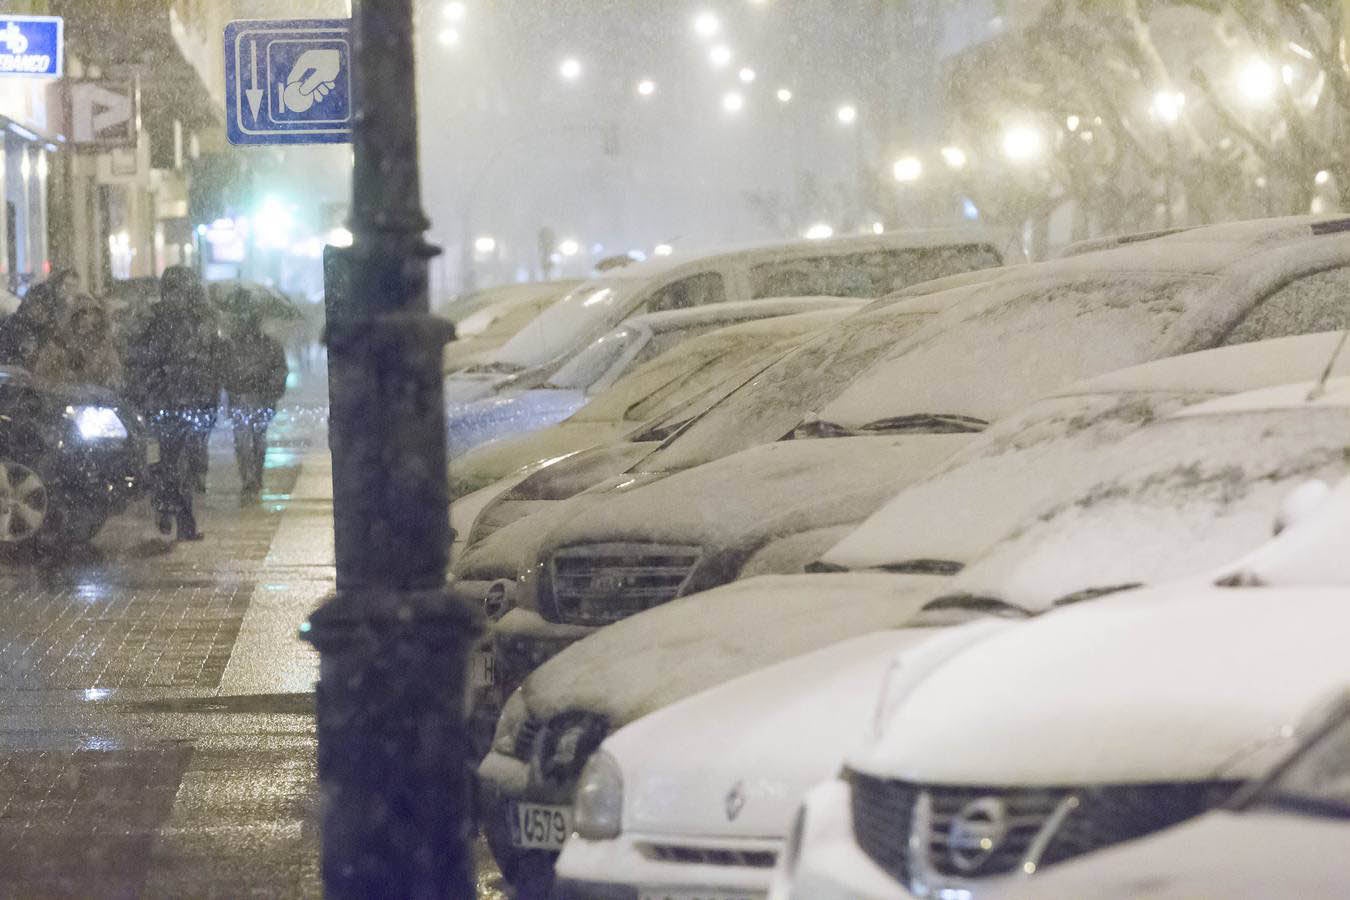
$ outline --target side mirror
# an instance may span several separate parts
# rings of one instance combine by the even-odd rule
[[[1312,479],[1302,483],[1289,492],[1281,502],[1273,524],[1273,534],[1278,535],[1291,526],[1301,521],[1322,504],[1331,491],[1330,485],[1319,479]]]

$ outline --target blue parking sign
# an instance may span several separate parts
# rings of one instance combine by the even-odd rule
[[[63,20],[59,17],[0,14],[0,76],[20,76],[59,77],[62,73],[63,45]]]
[[[253,20],[230,22],[225,29],[225,62],[227,135],[231,144],[289,144],[346,142],[351,139],[352,118],[350,20]]]

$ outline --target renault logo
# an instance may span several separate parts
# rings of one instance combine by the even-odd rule
[[[1004,802],[996,797],[982,797],[965,805],[951,822],[948,835],[948,854],[953,866],[962,873],[973,873],[996,851],[1006,837],[1008,829],[1008,814]]]
[[[735,820],[744,807],[746,801],[743,782],[738,781],[732,786],[725,799],[725,810],[728,821]]]

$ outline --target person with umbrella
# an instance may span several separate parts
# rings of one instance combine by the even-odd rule
[[[241,504],[254,502],[260,496],[266,450],[266,432],[275,414],[277,403],[285,391],[288,374],[287,361],[281,344],[262,330],[263,310],[257,307],[241,309],[238,324],[229,340],[225,380],[233,429],[235,452],[241,479]]]

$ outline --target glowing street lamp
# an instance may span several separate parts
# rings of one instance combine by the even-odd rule
[[[836,112],[836,117],[840,123],[847,126],[855,123],[858,115],[857,108],[849,103],[839,106]]]
[[[732,56],[732,51],[726,44],[718,44],[709,50],[709,59],[714,68],[724,68],[731,62]]]
[[[656,85],[654,81],[650,79],[642,79],[637,84],[636,89],[638,94],[645,97],[653,95],[656,90]]]
[[[669,256],[673,254],[673,249],[672,245],[666,243],[662,243],[656,245],[653,249],[653,255],[658,257]]]
[[[1319,170],[1314,177],[1315,184],[1320,186],[1327,184],[1330,180],[1330,172],[1326,170]]]
[[[756,71],[750,67],[744,67],[739,70],[738,77],[741,82],[747,84],[754,82],[757,76]]]
[[[694,30],[700,38],[708,39],[718,34],[721,29],[721,23],[717,16],[709,11],[704,11],[695,16],[693,23]]]
[[[722,106],[724,110],[729,113],[738,113],[744,108],[744,99],[743,95],[735,91],[731,91],[724,94],[722,98]]]
[[[967,163],[967,156],[962,148],[952,145],[942,147],[940,153],[948,167],[954,170],[959,170],[965,167]]]
[[[487,235],[476,237],[474,244],[474,248],[477,253],[483,255],[487,255],[493,253],[497,247],[497,243],[494,237]]]
[[[567,57],[559,64],[559,72],[562,78],[568,81],[575,81],[582,75],[582,65],[580,61],[574,57]]]
[[[438,33],[438,42],[444,46],[457,46],[461,41],[461,34],[459,30],[455,28],[445,28]]]
[[[1170,125],[1177,122],[1185,105],[1185,95],[1180,91],[1158,91],[1153,98],[1150,109],[1153,116],[1162,123]]]
[[[443,9],[444,16],[451,22],[461,22],[466,18],[467,12],[467,5],[461,0],[451,0]]]
[[[804,234],[805,238],[812,240],[824,240],[832,237],[834,233],[833,227],[825,223],[816,223],[807,228]]]
[[[1027,126],[1014,126],[1004,132],[1001,143],[1003,154],[1010,161],[1016,163],[1027,163],[1039,158],[1044,148],[1044,138],[1037,129]]]
[[[1237,85],[1239,93],[1246,102],[1252,105],[1263,105],[1271,101],[1277,88],[1278,76],[1275,69],[1265,60],[1258,58],[1252,58],[1247,61],[1238,72]]]
[[[895,161],[893,165],[893,176],[897,182],[910,183],[917,181],[922,175],[923,169],[921,160],[914,156],[905,156]]]
[[[776,97],[779,102],[783,104],[789,103],[793,98],[793,94],[791,90],[785,87],[777,89]]]
[[[885,230],[884,222],[877,221],[872,223],[871,229],[873,234],[878,235],[884,234]]]
[[[568,238],[561,241],[558,245],[558,251],[564,257],[575,257],[580,251],[580,245],[577,240]]]

